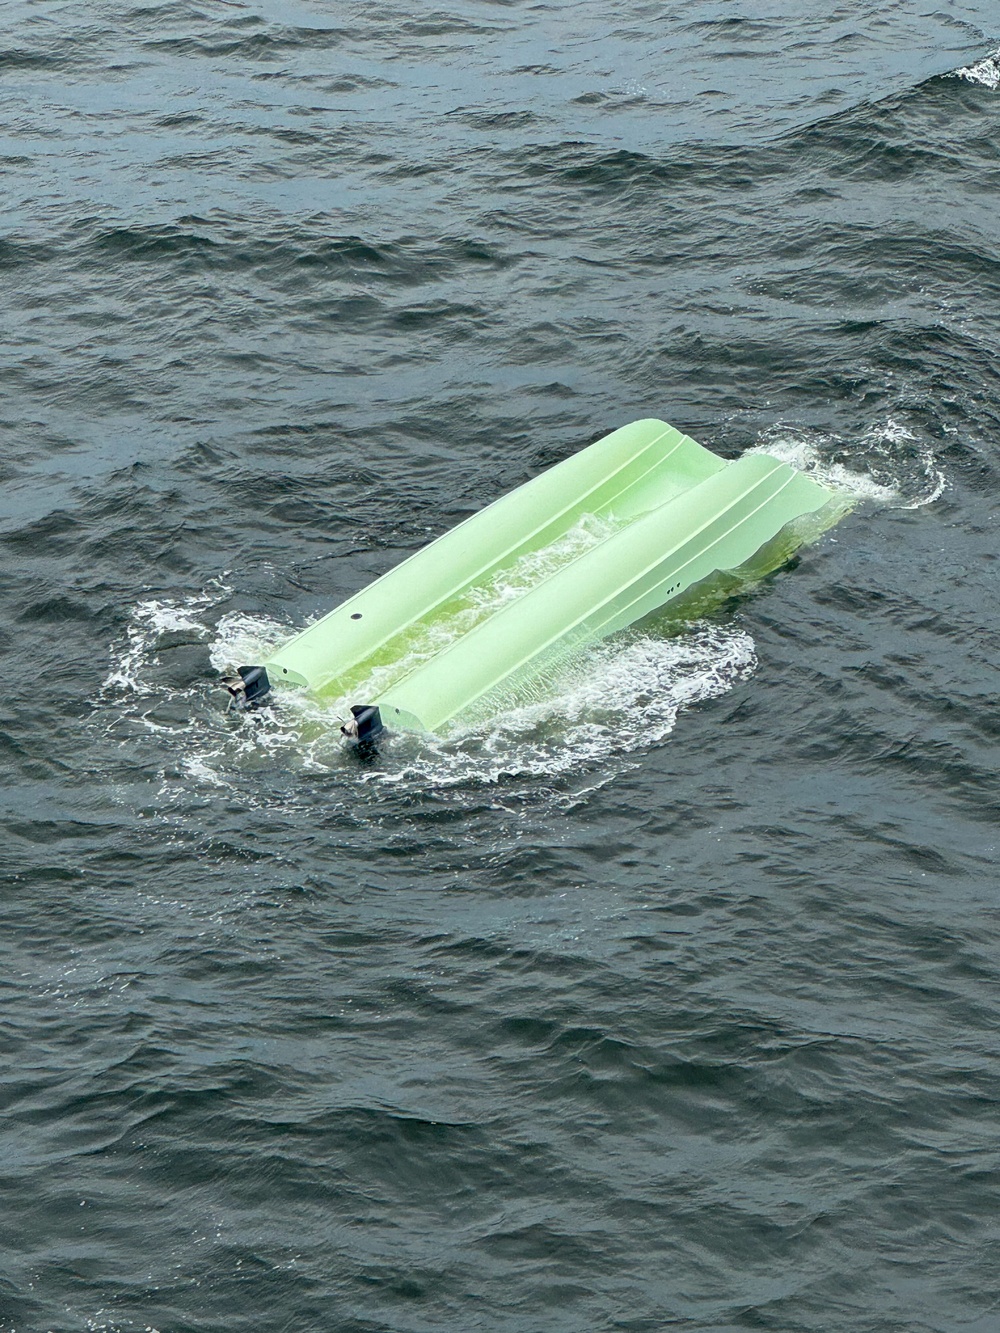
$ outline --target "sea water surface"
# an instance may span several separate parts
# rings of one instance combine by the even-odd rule
[[[820,7],[775,0],[457,0],[450,4],[252,0],[5,0],[0,33],[0,643],[0,890],[0,1328],[5,1333],[551,1333],[772,1330],[776,1333],[992,1333],[1000,1328],[1000,916],[998,912],[1000,315],[1000,13],[994,0],[860,0]],[[646,625],[582,655],[528,696],[437,738],[395,737],[369,768],[349,762],[330,716],[293,699],[252,717],[226,715],[218,674],[264,651],[463,517],[617,425],[661,416],[725,455],[771,450],[857,497],[852,514],[780,572],[671,635]]]

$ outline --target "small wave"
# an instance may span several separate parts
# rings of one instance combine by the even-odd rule
[[[502,270],[516,262],[507,251],[477,236],[447,235],[427,241],[409,237],[369,239],[350,233],[339,236],[322,235],[313,225],[285,229],[279,234],[250,234],[235,217],[219,215],[208,218],[192,214],[159,224],[106,227],[99,223],[87,223],[82,244],[103,269],[110,260],[157,266],[161,271],[252,273],[270,282],[289,283],[297,291],[322,279],[349,282],[351,299],[368,297],[372,288],[407,290],[426,286],[473,268]],[[31,261],[50,257],[50,253],[7,238],[0,254],[0,264]],[[474,307],[455,306],[460,314]]]
[[[952,77],[957,77],[969,82],[981,85],[993,91],[1000,89],[1000,49],[970,66],[960,68],[953,72]]]
[[[341,46],[357,34],[350,30],[334,27],[308,27],[274,26],[266,31],[257,31],[245,35],[233,31],[235,24],[227,31],[224,27],[210,36],[194,35],[159,37],[143,43],[147,49],[178,55],[188,55],[208,57],[236,57],[247,60],[273,60],[299,49],[324,51]]]
[[[19,241],[8,236],[0,240],[0,270],[46,262],[55,257],[55,249],[38,244]],[[15,158],[0,159],[0,163],[8,164],[16,161]],[[26,163],[31,159],[23,159]]]
[[[44,52],[20,49],[8,49],[0,50],[0,71],[23,70],[49,70],[61,67],[65,62],[58,57]]]
[[[885,423],[871,427],[854,441],[846,441],[842,436],[781,424],[768,429],[748,452],[765,453],[791,465],[833,490],[858,501],[868,501],[886,508],[915,509],[931,504],[941,496],[947,485],[946,477],[937,464],[932,448],[899,422],[889,417]]]

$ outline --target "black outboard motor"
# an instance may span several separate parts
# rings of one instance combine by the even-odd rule
[[[256,707],[270,691],[270,683],[264,666],[241,666],[237,668],[238,678],[229,678],[224,682],[230,694],[230,709],[241,710]]]
[[[355,751],[359,759],[367,761],[377,756],[378,752],[377,742],[385,728],[377,706],[356,706],[351,706],[352,720],[342,725],[341,732]]]

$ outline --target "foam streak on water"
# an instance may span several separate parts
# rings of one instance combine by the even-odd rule
[[[854,441],[785,425],[776,425],[768,429],[750,453],[766,453],[802,471],[824,485],[852,499],[890,508],[917,509],[933,503],[941,497],[947,485],[945,473],[938,464],[933,447],[921,441],[904,425],[890,418],[883,424],[869,428]]]

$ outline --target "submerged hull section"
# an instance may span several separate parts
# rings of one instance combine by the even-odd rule
[[[834,494],[776,459],[755,453],[729,464],[662,421],[645,420],[623,427],[535,478],[460,524],[293,638],[265,663],[270,682],[290,682],[323,697],[343,699],[362,686],[368,694],[351,702],[378,706],[387,725],[432,732],[486,698],[513,690],[566,652],[627,626],[677,598],[716,572],[740,568],[805,514],[839,516]]]

